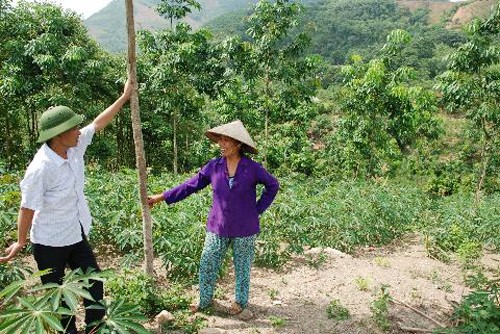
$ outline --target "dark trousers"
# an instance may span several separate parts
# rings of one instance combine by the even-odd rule
[[[33,244],[33,254],[38,266],[38,270],[52,269],[52,272],[41,277],[42,284],[53,283],[62,284],[66,266],[69,266],[72,270],[80,268],[84,271],[92,267],[95,271],[100,271],[93,252],[85,237],[84,240],[76,244],[62,247],[54,247],[37,244]],[[105,310],[86,309],[85,316],[85,322],[87,326],[87,333],[90,333],[92,328],[89,325],[94,322],[102,319],[105,313]],[[88,290],[90,294],[97,303],[103,300],[103,282],[92,280],[92,285]],[[65,333],[77,333],[75,317],[70,317],[63,317],[61,320],[63,326],[66,330]],[[85,307],[95,304],[92,300],[83,299]]]

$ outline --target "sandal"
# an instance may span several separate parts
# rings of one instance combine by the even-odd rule
[[[212,305],[212,304],[209,305],[205,307],[200,307],[200,305],[198,304],[190,304],[189,307],[189,311],[193,314],[200,312],[203,312],[211,309]]]
[[[240,304],[236,303],[238,302],[233,302],[227,310],[228,314],[232,315],[236,315],[240,314],[243,310],[243,309]]]
[[[199,306],[196,304],[190,304],[189,307],[189,311],[193,314],[197,313],[199,310]]]

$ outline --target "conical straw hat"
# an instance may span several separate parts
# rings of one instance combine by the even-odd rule
[[[217,142],[220,135],[226,136],[236,140],[246,145],[246,149],[251,153],[257,153],[256,145],[248,132],[240,120],[236,120],[236,121],[218,126],[206,131],[206,135],[212,142]]]

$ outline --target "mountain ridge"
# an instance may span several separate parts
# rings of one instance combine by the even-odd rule
[[[125,5],[123,0],[113,0],[105,7],[84,20],[84,24],[87,28],[90,36],[93,38],[107,50],[113,52],[121,52],[126,50],[127,37],[126,34],[126,24]],[[204,24],[218,16],[223,15],[232,11],[250,7],[257,0],[199,0],[201,7],[201,11],[193,10],[183,21],[187,23],[195,29],[200,28]],[[136,30],[145,29],[155,31],[170,27],[170,21],[156,12],[155,8],[160,2],[160,0],[136,0],[134,3],[134,17],[136,26]]]
[[[395,3],[399,6],[413,11],[421,9],[429,10],[429,24],[440,24],[445,18],[448,28],[458,28],[469,21],[475,16],[484,17],[489,12],[488,8],[494,5],[495,0],[478,0],[470,2],[457,2],[433,0],[426,1],[416,0],[396,0]],[[125,5],[122,0],[113,0],[105,7],[85,20],[84,23],[88,30],[90,36],[96,40],[102,47],[111,52],[116,53],[125,51],[127,47]],[[239,12],[245,9],[249,9],[258,0],[199,0],[201,11],[195,10],[182,20],[189,24],[193,29],[197,29],[218,19],[235,20],[242,16]],[[155,11],[155,7],[159,4],[161,0],[135,0],[134,5],[134,16],[137,30],[144,29],[155,31],[170,27],[170,21]],[[304,0],[303,4],[324,3],[328,0]]]

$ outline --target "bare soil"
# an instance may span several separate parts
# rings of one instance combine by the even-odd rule
[[[296,256],[280,271],[253,267],[252,274],[249,309],[253,314],[252,319],[244,321],[235,316],[218,313],[211,315],[198,313],[194,316],[207,319],[207,327],[199,333],[252,334],[362,334],[395,333],[426,333],[441,325],[447,326],[453,309],[470,290],[464,282],[467,272],[459,262],[445,263],[429,257],[420,238],[416,236],[410,236],[392,245],[378,248],[361,248],[353,255],[345,254],[333,249],[310,249],[300,256]],[[379,297],[383,285],[394,301],[389,304],[390,329],[384,332],[375,323],[370,305]],[[216,296],[219,303],[227,306],[233,301],[234,276],[232,267],[227,276],[218,282]],[[488,277],[500,277],[500,253],[486,251],[479,264]],[[349,319],[338,321],[328,316],[327,309],[334,299],[349,311]],[[119,268],[119,258],[98,254],[98,261],[103,268]],[[155,333],[162,333],[159,325],[153,320],[145,325]],[[154,262],[157,274],[164,275],[164,270],[159,260]],[[30,255],[23,260],[36,267]],[[187,293],[197,296],[197,286]],[[168,331],[177,334],[183,331]],[[78,324],[83,325],[80,318]]]
[[[458,262],[447,264],[429,257],[418,237],[408,237],[408,239],[386,247],[361,249],[353,256],[330,249],[323,250],[311,249],[302,256],[298,256],[288,263],[285,269],[279,272],[258,268],[253,268],[249,308],[255,316],[247,321],[242,321],[238,317],[221,314],[209,315],[198,315],[207,318],[208,328],[206,333],[271,334],[277,333],[298,334],[353,334],[384,333],[373,320],[371,308],[373,301],[380,297],[381,287],[385,286],[394,302],[389,303],[389,319],[392,327],[385,333],[411,333],[410,329],[430,330],[439,326],[448,324],[453,308],[469,291],[464,283],[465,271]],[[229,304],[233,299],[234,278],[232,271],[219,283],[217,296],[222,304]],[[500,254],[488,252],[480,262],[487,275],[498,276],[500,272]],[[347,320],[337,321],[328,316],[327,308],[333,300],[348,309],[350,316]]]

